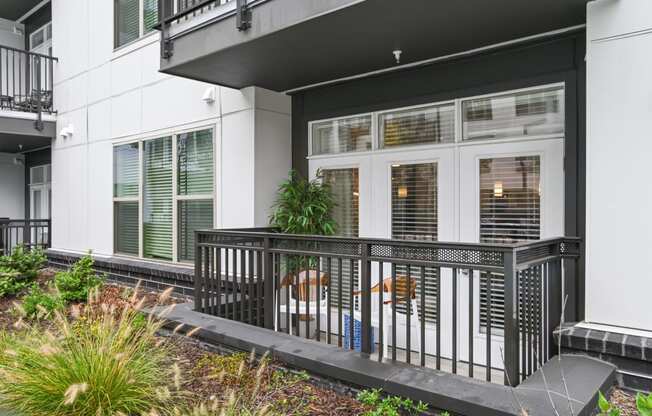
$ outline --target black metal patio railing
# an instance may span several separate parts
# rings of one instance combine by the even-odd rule
[[[51,221],[48,219],[14,219],[0,218],[0,256],[10,254],[17,245],[22,245],[28,248],[38,248],[45,249],[50,247],[51,243],[51,234],[50,229]]]
[[[53,79],[54,63],[58,58],[49,56],[0,45],[0,109],[37,113],[53,113]]]
[[[205,230],[196,232],[195,281],[195,309],[201,312],[359,350],[364,355],[380,360],[402,361],[516,386],[555,354],[553,334],[561,319],[565,262],[576,262],[580,252],[580,239],[565,237],[508,245],[406,241],[379,239],[327,237],[280,234],[269,229]]]

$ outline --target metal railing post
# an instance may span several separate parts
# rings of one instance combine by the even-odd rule
[[[52,233],[51,219],[49,219],[46,221],[47,227],[47,247],[45,248],[50,248],[51,246],[52,237],[51,233]]]
[[[200,245],[200,231],[194,231],[195,245],[195,251],[194,280],[194,311],[204,312],[204,308],[202,304],[203,300],[202,291],[203,282],[202,271],[202,248]]]
[[[168,39],[168,35],[169,23],[165,21],[173,14],[173,9],[172,4],[170,0],[159,0],[159,9],[160,35],[160,52],[161,58],[165,59],[169,59],[172,55],[171,41]]]
[[[263,324],[266,329],[274,329],[274,275],[272,253],[270,253],[271,241],[269,237],[264,237],[263,259],[264,263],[262,276],[263,280],[263,294],[264,320]]]
[[[361,300],[360,304],[361,310],[361,354],[370,354],[372,349],[372,340],[371,309],[371,262],[369,259],[369,244],[365,242],[360,243],[361,255]],[[354,308],[352,304],[350,308]]]
[[[36,63],[36,95],[35,93],[36,105],[37,119],[35,122],[35,130],[41,131],[45,128],[42,119],[42,106],[41,75],[42,77],[41,58],[37,56],[35,57]]]
[[[519,382],[519,337],[518,284],[518,273],[516,267],[516,254],[514,249],[504,252],[504,349],[504,360],[505,382],[506,385],[516,386]]]
[[[549,348],[549,358],[556,354],[556,350],[552,347],[556,344],[554,332],[560,325],[562,318],[562,305],[563,301],[562,284],[562,262],[560,250],[560,241],[555,246],[553,255],[555,256],[554,260],[550,261],[548,268],[548,295],[549,303],[548,307],[549,321],[549,333],[545,335],[549,337],[549,344],[551,348]]]

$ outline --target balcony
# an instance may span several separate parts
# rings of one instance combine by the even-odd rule
[[[362,356],[377,361],[401,362],[487,381],[516,386],[540,368],[556,353],[553,334],[564,314],[564,289],[572,278],[561,271],[578,260],[580,240],[566,237],[508,245],[408,241],[377,239],[326,237],[281,234],[269,229],[198,231],[195,252],[195,309],[200,312],[361,352]]]
[[[57,58],[0,45],[0,109],[32,113],[43,113],[50,114],[54,113],[52,92],[53,88],[53,68]]]
[[[18,153],[49,146],[52,139],[55,135],[55,111],[53,103],[53,70],[58,58],[0,45],[0,152],[9,153]]]
[[[13,252],[14,248],[21,245],[28,248],[33,248],[46,249],[50,247],[51,236],[50,233],[50,225],[51,221],[48,219],[16,219],[0,218],[0,256],[7,255]]]
[[[289,91],[303,87],[391,69],[397,66],[413,66],[474,53],[483,48],[499,46],[517,39],[523,40],[535,36],[548,36],[585,25],[586,0],[555,0],[543,2],[526,2],[519,0],[503,0],[488,2],[483,0],[451,1],[414,0],[409,7],[393,0],[245,0],[179,1],[174,8],[168,1],[161,1],[163,17],[161,70],[166,73],[237,88],[255,85],[277,91]],[[398,65],[393,50],[402,50]]]

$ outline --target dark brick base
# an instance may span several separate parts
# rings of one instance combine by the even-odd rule
[[[652,338],[630,335],[614,332],[578,327],[576,323],[570,323],[559,329],[556,338],[558,343],[561,342],[562,351],[568,353],[582,354],[596,357],[616,365],[618,369],[617,382],[622,387],[638,390],[652,391]]]
[[[186,267],[178,265],[155,263],[132,259],[128,259],[117,257],[94,257],[95,262],[94,269],[99,273],[106,273],[108,280],[127,285],[134,285],[141,281],[141,286],[153,290],[163,290],[171,286],[178,295],[193,296],[193,280],[194,272],[191,266]],[[61,269],[68,267],[82,256],[81,254],[51,250],[47,250],[48,263],[50,267]]]

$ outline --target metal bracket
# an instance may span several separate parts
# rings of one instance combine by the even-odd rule
[[[247,4],[247,0],[236,0],[236,26],[239,31],[245,31],[251,28],[252,13],[251,10]]]
[[[161,44],[161,57],[164,59],[169,59],[173,54],[173,44],[172,40],[168,39],[162,39]]]

